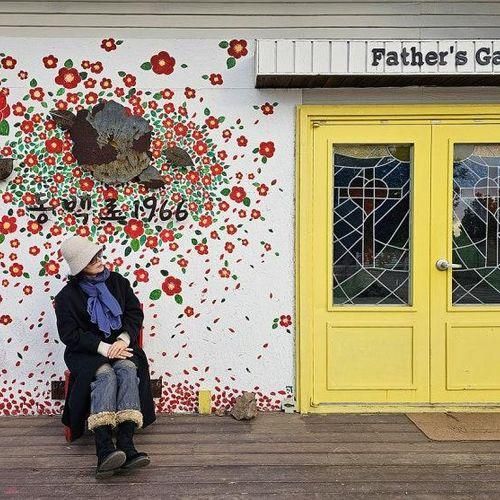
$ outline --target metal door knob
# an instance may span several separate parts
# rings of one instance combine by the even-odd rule
[[[458,264],[450,264],[446,259],[442,258],[441,258],[437,260],[436,265],[437,269],[441,271],[445,271],[449,269],[457,269],[462,268],[462,265]]]

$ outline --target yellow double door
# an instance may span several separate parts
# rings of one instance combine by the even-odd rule
[[[461,121],[444,124],[434,120],[414,120],[330,123],[326,120],[311,123],[310,137],[312,150],[308,183],[311,189],[309,231],[304,235],[299,224],[301,246],[308,245],[309,253],[301,253],[299,273],[307,273],[300,286],[302,306],[300,326],[309,342],[308,369],[301,372],[303,385],[309,387],[308,401],[302,401],[302,408],[311,411],[419,411],[429,409],[471,409],[500,407],[500,270],[499,266],[500,124]]]

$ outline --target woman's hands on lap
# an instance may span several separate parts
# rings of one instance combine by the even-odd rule
[[[112,359],[127,359],[133,356],[132,349],[127,347],[127,344],[123,340],[119,339],[112,344],[108,350],[107,358]]]

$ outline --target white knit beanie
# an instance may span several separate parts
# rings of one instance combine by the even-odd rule
[[[61,253],[68,264],[70,268],[71,275],[75,276],[87,266],[93,258],[102,248],[102,247],[81,236],[72,236],[61,243]]]

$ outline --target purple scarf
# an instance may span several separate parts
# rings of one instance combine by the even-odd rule
[[[80,288],[89,296],[87,304],[87,311],[90,316],[91,322],[97,324],[100,330],[104,333],[107,339],[111,333],[111,329],[116,330],[122,326],[121,316],[123,312],[118,302],[106,286],[105,282],[110,275],[110,271],[106,268],[104,271],[92,278],[84,277],[79,283]]]

